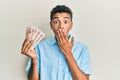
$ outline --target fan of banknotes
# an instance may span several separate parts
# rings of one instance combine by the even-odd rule
[[[34,40],[34,44],[31,49],[31,50],[35,48],[35,47],[45,36],[45,35],[41,30],[36,27],[32,27],[30,26],[26,28],[26,39],[27,39],[31,41],[32,40]]]

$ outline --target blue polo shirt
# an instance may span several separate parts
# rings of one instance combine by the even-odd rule
[[[37,59],[38,67],[38,71],[40,75],[40,80],[72,80],[72,76],[68,65],[64,56],[60,50],[57,43],[56,39],[53,37],[51,38],[50,38],[46,40],[40,42],[35,48],[37,54],[38,60]],[[86,45],[77,41],[74,41],[74,45],[72,49],[72,53],[74,58],[80,69],[82,71],[86,74],[91,74],[91,71],[90,58],[88,49]],[[29,71],[31,63],[31,59],[30,58],[26,67],[26,71]]]

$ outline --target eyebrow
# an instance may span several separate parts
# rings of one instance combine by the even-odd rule
[[[58,17],[53,17],[53,19],[51,20],[58,19]],[[72,20],[68,17],[63,17],[70,20]]]

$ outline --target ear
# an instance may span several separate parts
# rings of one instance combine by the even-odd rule
[[[50,20],[50,26],[52,30],[52,22]]]

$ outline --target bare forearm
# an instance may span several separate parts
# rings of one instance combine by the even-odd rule
[[[37,63],[37,59],[32,59],[32,62],[30,72],[28,74],[28,80],[39,80],[38,67]]]
[[[89,76],[83,73],[79,68],[72,54],[73,53],[66,55],[66,59],[71,72],[73,79],[74,80],[89,80]]]

